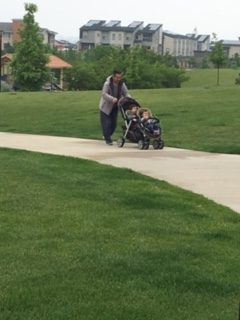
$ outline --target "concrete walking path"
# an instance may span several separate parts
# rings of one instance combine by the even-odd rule
[[[107,146],[102,141],[62,137],[35,135],[8,133],[0,132],[0,147],[19,149],[51,154],[69,156],[97,161],[97,162],[114,166],[128,168],[143,174],[157,179],[166,181],[181,188],[200,194],[239,213],[240,213],[240,155],[218,154],[166,147],[162,150],[153,150],[150,145],[150,150],[139,150],[136,144],[125,144],[123,148],[118,148],[115,143],[113,146]]]

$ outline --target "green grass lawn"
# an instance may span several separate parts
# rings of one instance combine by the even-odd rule
[[[97,164],[93,162],[78,159],[12,150],[0,149],[1,168],[0,173],[0,314],[1,320],[97,320],[144,320],[148,319],[155,320],[229,320],[238,319],[240,276],[239,246],[240,242],[240,216],[227,209],[192,193],[183,191],[166,183],[142,176],[129,170],[125,170]]]
[[[194,88],[192,87],[202,87],[209,88],[216,87],[217,81],[217,69],[192,69],[186,72],[189,77],[189,80],[183,83],[182,87]],[[235,80],[238,76],[240,70],[238,69],[220,69],[219,75],[220,85],[222,87],[235,87]]]
[[[229,87],[224,86],[216,87],[205,87],[185,88],[177,89],[131,90],[132,96],[140,102],[142,106],[147,106],[160,118],[163,131],[163,138],[167,146],[177,147],[214,152],[233,153],[240,154],[240,142],[239,138],[240,126],[240,110],[239,106],[240,96],[240,88],[235,86]],[[79,137],[86,138],[101,139],[102,135],[99,124],[99,113],[98,106],[100,91],[91,91],[87,92],[71,92],[49,93],[45,92],[35,93],[0,93],[0,131],[4,131]],[[121,134],[120,128],[123,121],[119,115],[119,126],[114,138],[118,138]]]
[[[0,149],[0,257],[0,320],[16,320],[154,320],[230,320],[238,318],[240,275],[239,245],[240,241],[239,215],[202,197],[130,171],[101,165],[85,160],[4,149]],[[201,74],[192,73],[190,81],[183,89],[132,90],[130,94],[144,106],[150,107],[160,119],[166,145],[213,152],[240,153],[239,129],[240,125],[240,88],[230,84],[231,72],[225,74],[224,81],[220,79],[221,87],[214,86],[213,74],[206,70]],[[0,93],[0,131],[29,133],[101,139],[98,106],[100,91],[85,92],[35,93]],[[120,127],[122,120],[119,116],[119,126],[114,138],[121,134]]]

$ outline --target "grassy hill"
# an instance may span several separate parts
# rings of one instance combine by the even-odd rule
[[[191,88],[198,87],[211,88],[216,86],[217,80],[217,69],[192,69],[186,72],[189,77],[188,81],[183,83],[182,86],[184,88]],[[220,86],[223,87],[235,87],[235,79],[238,75],[240,71],[240,70],[236,69],[220,69]]]
[[[160,320],[230,320],[238,318],[239,289],[240,283],[239,268],[240,216],[229,209],[220,206],[204,198],[171,186],[167,183],[142,176],[129,170],[125,170],[97,164],[91,161],[12,150],[2,149],[0,153],[1,168],[0,173],[1,186],[0,199],[0,310],[1,320],[113,320]]]
[[[230,320],[238,318],[240,277],[239,244],[239,215],[202,197],[133,172],[97,164],[92,161],[13,150],[0,149],[0,240],[0,319],[5,320],[144,320],[148,319],[155,320]],[[173,146],[212,151],[240,153],[239,129],[240,125],[240,89],[232,85],[219,87],[207,85],[209,78],[195,74],[195,80],[191,78],[192,86],[180,89],[136,90],[130,93],[144,106],[150,107],[161,120],[164,140],[168,146]],[[33,93],[0,93],[0,131],[4,131],[69,136],[101,139],[98,105],[100,91],[87,92]],[[119,126],[115,139],[121,134],[120,127],[122,120],[119,116]],[[204,85],[199,83],[201,76],[206,81]]]
[[[151,108],[156,116],[160,118],[163,131],[163,138],[167,146],[178,147],[216,152],[231,153],[240,153],[239,129],[240,125],[240,110],[239,106],[240,96],[240,87],[232,86],[197,87],[176,89],[132,90],[130,94],[144,106]],[[100,94],[99,90],[84,92],[69,92],[49,93],[45,92],[35,93],[1,93],[0,98],[0,131],[21,132],[29,133],[101,139],[102,135],[100,130],[98,105]],[[121,125],[123,121],[119,115],[119,123],[118,130],[115,135],[116,140],[121,134]]]

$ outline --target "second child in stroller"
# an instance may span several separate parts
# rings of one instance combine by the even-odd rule
[[[160,129],[158,125],[159,121],[155,118],[151,116],[151,112],[149,110],[145,109],[144,108],[141,114],[141,122],[146,129],[147,130],[153,135],[159,135],[160,133]]]

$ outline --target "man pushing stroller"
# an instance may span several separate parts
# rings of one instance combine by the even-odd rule
[[[122,75],[121,71],[114,70],[112,75],[107,78],[103,86],[102,91],[101,97],[99,105],[100,111],[100,121],[102,129],[104,139],[107,145],[111,145],[113,144],[111,136],[112,136],[116,129],[117,124],[118,106],[118,102],[121,98],[130,96],[126,85],[122,79]]]

